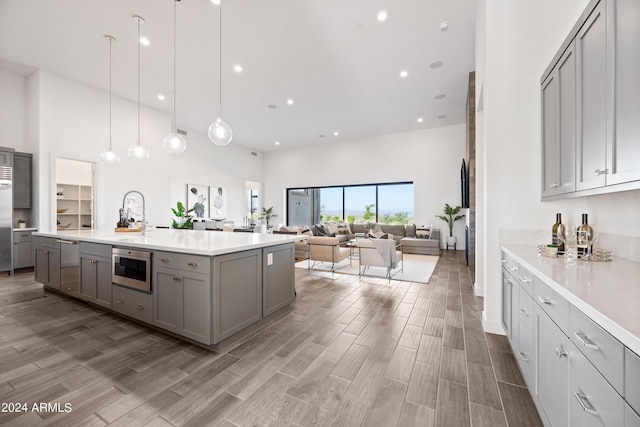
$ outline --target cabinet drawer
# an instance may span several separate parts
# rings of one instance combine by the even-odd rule
[[[576,346],[614,388],[619,394],[623,394],[623,373],[624,351],[623,345],[579,310],[572,306],[570,312],[570,339]]]
[[[168,252],[154,252],[153,259],[153,266],[165,267],[204,274],[211,274],[211,258],[205,256],[201,256]]]
[[[80,253],[102,257],[111,258],[112,254],[112,246],[110,245],[93,243],[85,242],[80,242],[80,246],[79,249]]]
[[[636,412],[640,413],[640,357],[628,349],[625,349],[625,378],[624,395],[627,402]]]
[[[640,427],[640,417],[629,405],[625,404],[625,416],[624,414],[625,420],[625,427]]]
[[[30,231],[14,231],[13,234],[14,242],[17,241],[33,240],[32,232]]]
[[[533,296],[534,292],[533,291],[533,283],[534,277],[532,273],[526,268],[519,264],[518,270],[514,275],[518,283],[520,283],[522,289],[524,289],[529,295]]]
[[[569,374],[570,412],[581,427],[602,426],[624,426],[624,402],[622,398],[572,343],[570,347]]]
[[[153,295],[123,287],[112,285],[112,304],[113,310],[117,312],[149,324],[153,324]]]
[[[561,296],[546,284],[536,277],[534,277],[534,301],[541,307],[567,336],[569,333],[570,304]]]
[[[518,274],[519,268],[519,264],[508,255],[504,252],[502,252],[502,263],[504,267],[511,274],[515,276]]]

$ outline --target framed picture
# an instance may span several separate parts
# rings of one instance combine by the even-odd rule
[[[210,206],[211,218],[221,220],[226,219],[227,215],[227,190],[222,187],[210,186]]]
[[[187,184],[187,209],[194,209],[192,213],[193,217],[204,219],[209,217],[209,205],[208,201],[209,195],[209,187],[205,185]]]

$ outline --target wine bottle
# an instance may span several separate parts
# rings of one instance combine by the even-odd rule
[[[593,234],[593,229],[588,225],[587,214],[582,214],[582,224],[576,228],[577,245],[578,253],[578,257],[581,258],[585,256],[589,253],[589,246],[590,246]]]
[[[558,246],[558,254],[564,254],[565,246],[563,238],[565,231],[565,227],[561,221],[561,214],[557,212],[556,217],[556,221],[552,228],[552,244]]]

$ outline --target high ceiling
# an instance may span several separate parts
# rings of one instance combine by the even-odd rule
[[[468,73],[474,70],[476,0],[222,0],[222,93],[223,119],[233,127],[234,142],[256,150],[268,151],[324,142],[355,139],[463,123]],[[145,20],[140,32],[150,40],[150,46],[141,46],[141,103],[170,113],[172,108],[174,0],[0,0],[0,67],[26,75],[38,68],[107,91],[109,87],[109,45],[103,35],[110,34],[117,39],[112,48],[113,94],[136,101],[137,95],[137,24],[132,17],[140,14]],[[219,7],[208,0],[181,0],[177,4],[177,127],[206,132],[209,125],[218,115],[219,79]],[[376,18],[382,9],[389,15],[385,22]],[[244,71],[235,73],[233,66],[240,64]],[[444,21],[449,23],[447,32],[440,29]],[[157,94],[164,94],[167,100],[160,101]],[[404,69],[409,74],[403,79],[400,74]]]

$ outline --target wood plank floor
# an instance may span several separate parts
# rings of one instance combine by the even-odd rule
[[[221,354],[213,353],[82,303],[43,291],[30,272],[0,279],[0,404],[27,403],[27,412],[0,412],[0,426],[76,425],[169,426],[311,426],[542,426],[505,337],[483,333],[481,323],[482,299],[473,295],[471,278],[462,252],[444,251],[429,285],[353,276],[296,270],[297,297],[290,313],[260,333]],[[34,403],[60,404],[61,411],[32,411]]]

